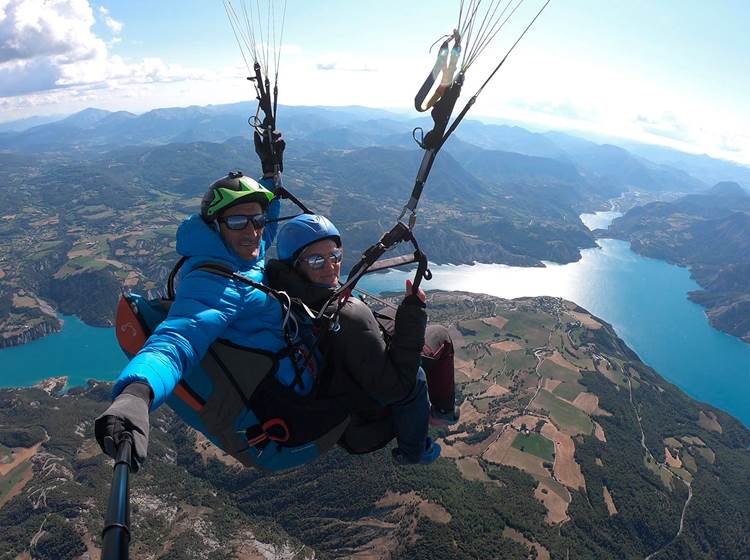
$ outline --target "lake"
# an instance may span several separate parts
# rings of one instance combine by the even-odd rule
[[[686,269],[639,256],[631,250],[627,242],[603,238],[597,248],[583,250],[580,262],[563,265],[547,262],[545,267],[527,268],[490,264],[432,266],[433,280],[425,283],[424,288],[481,292],[505,298],[546,295],[561,297],[573,301],[613,325],[616,331],[644,361],[696,399],[708,402],[731,413],[750,427],[750,346],[711,327],[701,307],[687,300],[686,293],[700,288]],[[73,317],[67,317],[63,331],[20,347],[0,350],[0,386],[25,386],[52,375],[69,375],[71,385],[82,385],[87,378],[112,380],[126,363],[111,330],[88,327]],[[375,292],[401,290],[409,274],[398,270],[363,278],[362,288]],[[618,214],[613,211],[580,216],[590,229],[605,228]]]
[[[611,239],[598,240],[599,248],[581,250],[582,258],[579,262],[563,265],[548,262],[544,268],[525,268],[493,264],[431,266],[433,280],[423,284],[423,288],[479,292],[506,298],[547,295],[561,297],[575,302],[613,325],[617,333],[645,362],[696,399],[708,402],[731,413],[750,427],[750,345],[711,327],[702,307],[688,300],[686,294],[701,287],[690,277],[688,270],[660,261],[639,256],[630,249],[629,243]],[[366,277],[360,285],[367,291],[402,290],[409,273],[392,271],[385,274]],[[614,211],[582,215],[581,219],[591,229],[606,228],[618,214]]]
[[[22,345],[0,350],[0,387],[30,386],[45,378],[64,375],[69,377],[69,386],[85,385],[87,379],[113,380],[126,364],[127,360],[117,343],[113,329],[92,327],[88,326],[75,316],[62,316],[65,325],[61,331]]]

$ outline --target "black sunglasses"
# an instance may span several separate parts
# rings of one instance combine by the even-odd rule
[[[315,254],[299,257],[298,262],[305,262],[311,269],[316,270],[322,269],[329,260],[333,264],[337,264],[341,262],[343,258],[343,250],[340,248],[335,248],[327,255]]]
[[[218,218],[217,221],[225,224],[228,229],[237,231],[245,229],[250,224],[252,224],[253,228],[257,230],[261,229],[267,224],[266,214],[244,215],[237,214],[239,215],[234,215]]]

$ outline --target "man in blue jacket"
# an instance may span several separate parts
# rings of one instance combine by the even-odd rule
[[[283,326],[284,310],[277,299],[263,291],[236,279],[201,269],[204,264],[216,265],[258,283],[263,281],[266,251],[275,236],[280,204],[271,191],[273,178],[267,176],[259,183],[234,171],[213,183],[203,198],[200,215],[192,215],[181,224],[177,233],[177,252],[186,259],[180,271],[180,282],[168,315],[117,378],[113,390],[114,403],[95,421],[95,435],[103,450],[113,457],[124,432],[130,432],[134,440],[134,468],[138,468],[146,456],[149,429],[148,414],[167,400],[183,419],[246,464],[256,465],[262,453],[261,468],[286,468],[307,462],[317,455],[315,448],[297,449],[293,455],[261,446],[248,448],[249,431],[247,437],[237,436],[261,423],[231,387],[219,387],[225,380],[205,375],[199,366],[214,342],[221,340],[237,347],[253,348],[272,358],[276,380],[298,395],[307,395],[313,387],[312,368],[299,366],[288,353],[289,340]],[[206,405],[189,407],[173,396],[186,379],[195,399]],[[227,422],[228,413],[234,416]]]

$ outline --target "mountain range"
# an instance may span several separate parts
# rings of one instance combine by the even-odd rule
[[[231,169],[242,168],[251,175],[257,166],[246,118],[254,109],[250,102],[231,105],[160,109],[141,114],[88,109],[56,121],[13,131],[9,122],[0,138],[0,346],[19,344],[60,328],[55,310],[76,314],[91,325],[110,325],[117,295],[121,289],[152,290],[160,288],[176,256],[171,238],[179,221],[195,209],[208,184]],[[611,199],[634,192],[647,199],[673,196],[675,192],[701,193],[707,185],[679,168],[650,161],[614,145],[601,145],[563,133],[535,133],[516,126],[494,125],[466,120],[438,158],[420,203],[416,234],[431,261],[438,263],[491,262],[540,267],[543,261],[566,263],[580,259],[580,249],[596,246],[594,237],[578,218],[581,212],[605,208]],[[429,129],[429,119],[412,119],[387,111],[357,107],[280,107],[279,113],[287,144],[284,184],[314,210],[329,215],[343,231],[350,261],[389,229],[411,190],[421,154],[410,133],[413,128]],[[716,171],[727,166],[714,160]],[[287,215],[296,210],[285,203]]]
[[[648,190],[666,190],[689,192],[716,182],[715,176],[750,186],[750,169],[732,163],[660,147],[621,141],[620,147],[609,144],[599,144],[560,132],[534,133],[517,126],[485,124],[467,119],[458,130],[455,137],[480,148],[571,162],[585,172],[617,188],[624,186]],[[138,115],[124,111],[113,112],[97,109],[87,109],[56,121],[14,131],[31,123],[4,123],[0,128],[0,147],[12,151],[35,152],[62,149],[77,151],[101,151],[129,145],[179,143],[199,141],[223,142],[233,137],[249,135],[248,116],[255,113],[254,105],[248,102],[214,106],[158,109]],[[390,111],[360,107],[325,107],[281,106],[279,125],[293,147],[300,142],[333,148],[344,148],[391,145],[412,146],[411,131],[416,126],[428,131],[432,122],[426,118],[413,119]]]

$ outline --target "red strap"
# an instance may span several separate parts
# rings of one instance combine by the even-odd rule
[[[290,439],[290,433],[285,421],[281,418],[274,418],[263,423],[261,427],[262,433],[255,437],[247,440],[250,446],[256,446],[264,441],[269,440],[284,443]],[[277,426],[283,428],[283,435],[279,436],[275,435],[269,433],[269,430]]]

